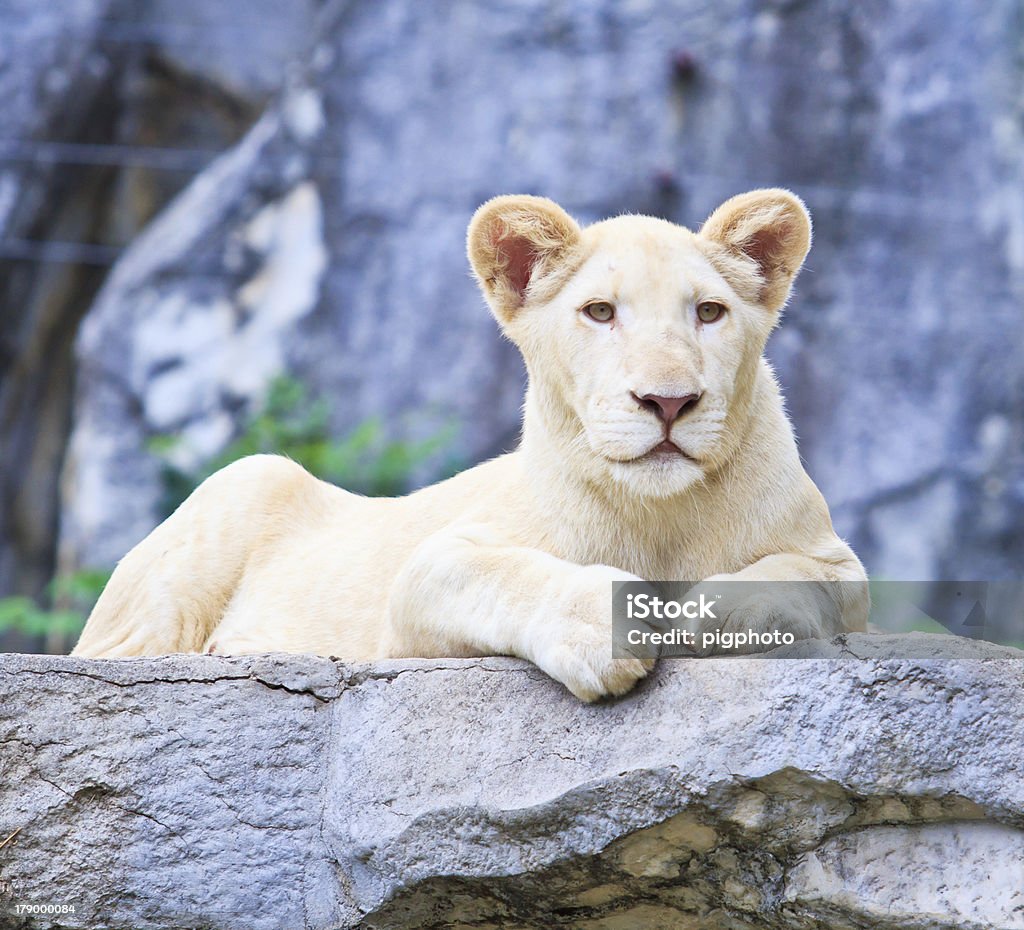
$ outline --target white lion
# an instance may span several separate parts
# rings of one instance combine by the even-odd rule
[[[864,628],[868,607],[866,586],[830,586],[828,582],[865,581],[864,569],[833,529],[825,501],[802,467],[776,382],[762,353],[810,245],[810,219],[800,199],[787,191],[769,188],[734,197],[715,211],[698,234],[660,219],[626,215],[582,228],[551,200],[528,196],[499,196],[480,207],[468,228],[469,260],[498,323],[524,355],[529,376],[520,448],[402,499],[365,499],[319,480],[282,456],[250,456],[219,471],[121,561],[89,620],[74,654],[107,657],[198,651],[232,654],[277,651],[320,653],[352,660],[505,654],[528,658],[584,700],[623,693],[645,674],[651,663],[612,655],[611,592],[613,580],[724,578],[819,582],[829,593],[811,613],[783,600],[770,606],[726,603],[714,622],[724,629],[778,625],[802,638]]]

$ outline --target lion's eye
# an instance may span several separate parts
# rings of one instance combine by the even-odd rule
[[[709,301],[698,304],[696,310],[698,318],[702,323],[710,324],[719,320],[726,312],[726,307],[721,303]]]
[[[598,301],[585,305],[581,310],[594,321],[600,323],[609,323],[614,319],[615,313],[615,308],[611,303],[603,301]]]

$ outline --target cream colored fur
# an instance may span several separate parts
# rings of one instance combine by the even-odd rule
[[[468,230],[469,259],[496,318],[524,355],[529,374],[521,448],[401,499],[364,499],[316,479],[286,458],[258,455],[233,463],[206,481],[181,507],[122,560],[86,625],[76,655],[110,657],[198,651],[230,654],[281,651],[329,654],[352,660],[505,654],[527,657],[585,701],[629,690],[650,664],[611,656],[611,581],[727,577],[828,582],[865,580],[862,566],[833,530],[825,502],[803,469],[773,374],[761,355],[810,244],[810,220],[799,198],[780,189],[738,195],[717,210],[698,234],[659,219],[628,215],[581,228],[551,200],[525,196],[496,198],[479,208]],[[779,624],[803,638],[865,627],[867,596],[834,596],[812,621],[783,601],[766,610],[740,602],[717,612],[723,629]],[[664,438],[661,420],[636,397],[702,395],[671,427],[670,438],[684,454],[646,454]],[[694,308],[702,301],[716,301],[729,308],[720,321],[702,324]],[[580,309],[596,299],[615,305],[611,323],[596,322]]]

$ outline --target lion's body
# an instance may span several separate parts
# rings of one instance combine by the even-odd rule
[[[361,661],[390,656],[460,656],[501,652],[529,657],[585,699],[626,690],[646,669],[638,660],[612,659],[609,623],[612,579],[699,579],[725,574],[742,578],[821,581],[863,581],[861,564],[833,531],[825,502],[802,468],[774,377],[760,354],[774,319],[751,299],[751,270],[688,231],[654,219],[624,218],[589,228],[540,270],[539,250],[516,289],[514,252],[489,268],[480,253],[502,239],[470,228],[470,254],[497,317],[525,354],[531,378],[520,449],[403,498],[367,500],[320,481],[284,458],[257,455],[229,466],[211,478],[121,562],[75,650],[80,655],[121,656],[197,650],[231,654],[270,651],[312,652]],[[686,453],[649,453],[663,429],[643,406],[644,391],[699,397],[693,410],[664,426],[665,436]],[[680,305],[710,294],[730,302],[730,320],[705,327],[679,324]],[[866,600],[856,599],[837,608],[797,636],[864,627]],[[576,306],[606,294],[616,296],[616,323],[606,326],[577,318]],[[504,272],[524,307],[512,310],[494,285]]]

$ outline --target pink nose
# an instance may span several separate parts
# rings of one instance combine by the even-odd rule
[[[702,394],[691,394],[675,397],[669,397],[652,394],[640,396],[633,394],[634,399],[643,407],[655,413],[665,424],[670,425],[676,421],[685,411],[696,405]]]

